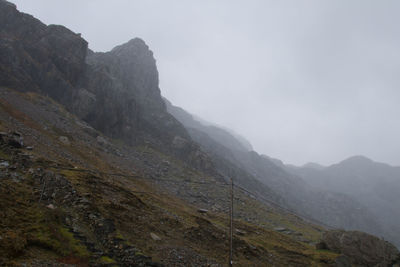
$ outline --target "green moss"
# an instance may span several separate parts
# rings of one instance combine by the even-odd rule
[[[62,170],[60,171],[59,172],[59,173],[67,177],[68,178],[73,178],[77,177],[79,173],[78,170]]]
[[[86,258],[90,256],[90,255],[85,246],[82,245],[79,241],[74,238],[73,234],[69,232],[67,228],[50,223],[50,225],[47,224],[50,222],[43,222],[40,224],[38,224],[31,228],[32,233],[31,234],[30,243],[37,246],[54,251],[57,254],[61,256],[68,256],[72,255],[81,258]]]
[[[136,253],[135,251],[135,256],[143,256],[145,255],[141,252],[137,251]]]
[[[115,237],[119,239],[124,239],[124,237],[120,232],[118,229],[116,232],[116,236]]]
[[[74,238],[72,233],[69,232],[67,228],[63,227],[62,226],[59,230],[60,233],[65,241],[67,241],[67,250],[72,251],[74,255],[80,257],[84,258],[89,256],[89,252],[87,251],[86,247],[82,245],[79,241]]]
[[[115,263],[116,263],[114,260],[106,256],[102,256],[100,259],[101,262],[104,263],[110,264]]]
[[[0,159],[6,160],[10,160],[11,159],[11,155],[2,150],[0,150]]]

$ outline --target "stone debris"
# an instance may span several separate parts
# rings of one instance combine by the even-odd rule
[[[156,241],[161,241],[161,238],[157,235],[154,233],[150,233],[151,238]]]
[[[59,139],[59,141],[65,145],[70,145],[70,141],[68,137],[64,136],[60,136]]]
[[[208,213],[208,210],[206,209],[198,209],[197,211],[200,213],[204,214]]]

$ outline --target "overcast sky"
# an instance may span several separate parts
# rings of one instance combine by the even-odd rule
[[[378,161],[400,166],[400,1],[378,0],[374,1],[362,0],[314,0],[241,0],[199,0],[195,1],[175,0],[85,0],[12,0],[21,11],[32,14],[47,24],[61,24],[82,35],[88,42],[91,49],[97,51],[106,51],[135,37],[143,38],[153,51],[156,58],[160,76],[160,87],[163,95],[175,104],[205,119],[232,129],[249,140],[257,152],[281,159],[286,163],[303,164],[310,161],[331,164],[353,155],[364,155]]]

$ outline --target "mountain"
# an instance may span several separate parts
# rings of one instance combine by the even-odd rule
[[[351,196],[340,193],[317,189],[312,187],[298,175],[291,173],[282,162],[264,155],[260,155],[254,151],[247,151],[244,149],[237,149],[237,145],[240,141],[232,141],[223,143],[219,142],[219,136],[214,134],[216,131],[210,131],[208,124],[197,120],[190,114],[181,108],[173,106],[169,101],[166,101],[168,111],[184,125],[193,139],[210,155],[217,169],[226,176],[232,177],[243,186],[251,188],[257,192],[262,196],[278,203],[288,209],[314,222],[336,228],[356,229],[375,234],[382,235],[383,231],[381,226],[373,215],[366,207]],[[271,197],[269,192],[257,190],[253,185],[249,185],[250,177],[269,187],[279,198]],[[225,140],[234,140],[235,136],[231,135]],[[230,132],[225,132],[226,136]]]
[[[213,139],[218,143],[232,150],[245,151],[253,151],[252,147],[249,141],[237,134],[233,133],[233,131],[228,129],[224,129],[221,127],[213,124],[191,114],[187,112],[183,109],[179,107],[172,105],[172,103],[165,98],[164,99],[168,112],[172,115],[179,121],[187,128],[201,130]]]
[[[282,196],[273,191],[269,185],[260,182],[257,178],[237,164],[235,157],[235,153],[242,152],[246,153],[249,151],[247,145],[243,145],[242,141],[238,140],[227,130],[219,128],[214,125],[203,120],[199,120],[181,108],[174,106],[166,99],[164,99],[166,104],[167,110],[185,126],[191,138],[200,145],[203,151],[205,151],[212,160],[218,170],[224,177],[231,178],[238,184],[262,196],[270,201],[278,203],[285,206],[286,204]]]
[[[311,185],[322,190],[326,190],[332,192],[338,192],[354,198],[365,206],[372,212],[379,222],[384,228],[384,235],[386,239],[390,240],[400,246],[400,212],[398,208],[400,204],[400,199],[398,195],[400,188],[400,167],[394,167],[383,163],[379,163],[363,156],[353,156],[336,164],[320,169],[303,167],[293,170]]]
[[[105,53],[89,51],[87,42],[79,35],[60,25],[46,25],[30,15],[19,12],[14,4],[0,0],[0,266],[225,266],[229,252],[230,177],[234,180],[233,196],[233,249],[234,263],[238,266],[330,266],[346,263],[358,264],[371,251],[356,249],[362,255],[358,258],[342,250],[343,244],[333,246],[326,240],[326,250],[315,246],[328,230],[313,220],[308,220],[288,209],[296,204],[293,199],[301,200],[298,195],[291,196],[293,189],[290,184],[297,178],[250,149],[248,144],[230,132],[213,125],[188,127],[170,114],[161,96],[155,59],[152,52],[143,40],[135,38]],[[400,259],[398,251],[385,241],[364,234],[363,238],[388,249],[381,250],[368,264],[374,265],[377,260],[386,263]],[[362,219],[372,226],[373,220],[361,209],[356,211],[347,199],[332,206],[341,223],[345,214],[353,213],[356,224]],[[351,237],[357,237],[353,232],[346,233]]]
[[[0,23],[2,24],[0,49],[2,54],[0,61],[1,73],[0,81],[3,86],[15,89],[22,92],[37,92],[48,96],[62,104],[69,111],[96,129],[113,138],[120,139],[132,145],[143,143],[151,144],[189,160],[200,168],[208,168],[212,172],[211,162],[206,162],[206,157],[190,139],[184,127],[173,117],[167,112],[158,87],[158,73],[153,55],[146,44],[141,40],[136,38],[106,53],[95,53],[89,50],[87,42],[83,39],[63,26],[55,25],[47,26],[31,16],[17,11],[12,5],[4,1]]]
[[[367,158],[360,156],[350,158],[336,165],[326,167],[313,162],[300,167],[285,165],[282,161],[244,149],[238,149],[239,140],[234,141],[235,137],[225,130],[219,129],[227,136],[223,139],[230,142],[221,142],[219,136],[209,129],[210,123],[198,119],[179,107],[174,106],[166,99],[167,110],[185,126],[192,139],[196,141],[211,157],[216,166],[224,175],[234,177],[244,186],[249,186],[246,182],[248,178],[241,182],[239,177],[252,177],[271,188],[281,198],[268,198],[312,221],[327,225],[334,228],[342,228],[350,230],[361,230],[383,237],[399,245],[398,222],[399,214],[396,208],[400,200],[397,195],[399,180],[399,168],[376,163]],[[269,193],[259,192],[262,196],[267,197]],[[379,176],[380,182],[376,181]]]
[[[308,168],[321,170],[321,169],[325,168],[324,166],[317,163],[311,162],[309,162],[302,166],[304,168]]]

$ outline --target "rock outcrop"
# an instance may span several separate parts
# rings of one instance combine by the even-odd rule
[[[82,79],[82,75],[85,71],[85,61],[87,50],[87,42],[75,33],[62,26],[54,25],[47,26],[30,15],[19,12],[13,4],[5,1],[0,1],[0,82],[2,86],[20,90],[21,91],[40,91],[65,104],[71,101],[71,98]]]
[[[143,40],[135,38],[125,44],[115,47],[112,51],[105,53],[95,53],[90,51],[87,58],[87,68],[85,88],[81,88],[72,105],[74,113],[101,131],[112,137],[123,139],[132,144],[145,141],[159,145],[166,145],[171,144],[176,135],[186,139],[190,139],[185,130],[178,121],[166,112],[165,104],[162,100],[158,83],[158,72],[153,54]]]
[[[396,247],[388,242],[371,235],[357,231],[349,231],[337,230],[335,231],[329,231],[324,234],[322,240],[317,246],[319,249],[327,249],[342,254],[353,264],[360,266],[400,266],[400,254]]]
[[[209,127],[205,133],[200,130],[188,132],[167,110],[160,94],[156,64],[153,54],[144,42],[136,38],[105,53],[95,53],[87,49],[87,42],[78,35],[62,26],[46,25],[29,15],[18,12],[14,4],[0,0],[0,214],[0,265],[64,266],[63,262],[85,266],[163,266],[151,260],[150,255],[168,266],[221,266],[226,261],[228,220],[224,215],[229,211],[228,186],[220,182],[225,176],[235,179],[235,220],[234,247],[237,266],[323,266],[333,263],[339,254],[311,249],[309,245],[323,229],[277,207],[276,203],[284,204],[285,187],[281,190],[285,176],[279,175],[282,170],[255,153],[245,141],[225,130]],[[340,250],[343,254],[342,262],[346,262],[346,253]],[[260,177],[270,175],[264,183]]]
[[[160,94],[158,74],[155,60],[152,52],[142,39],[136,38],[105,53],[95,53],[89,50],[87,42],[79,35],[62,26],[54,25],[47,26],[30,15],[19,12],[14,4],[1,0],[0,8],[0,84],[5,87],[23,92],[38,92],[48,96],[65,106],[66,109],[96,129],[113,138],[122,140],[128,144],[153,146],[166,152],[175,154],[197,168],[204,169],[210,173],[217,174],[210,160],[191,139],[183,126],[171,115],[166,110],[165,104]],[[186,140],[187,145],[181,149],[172,144],[177,137]]]

